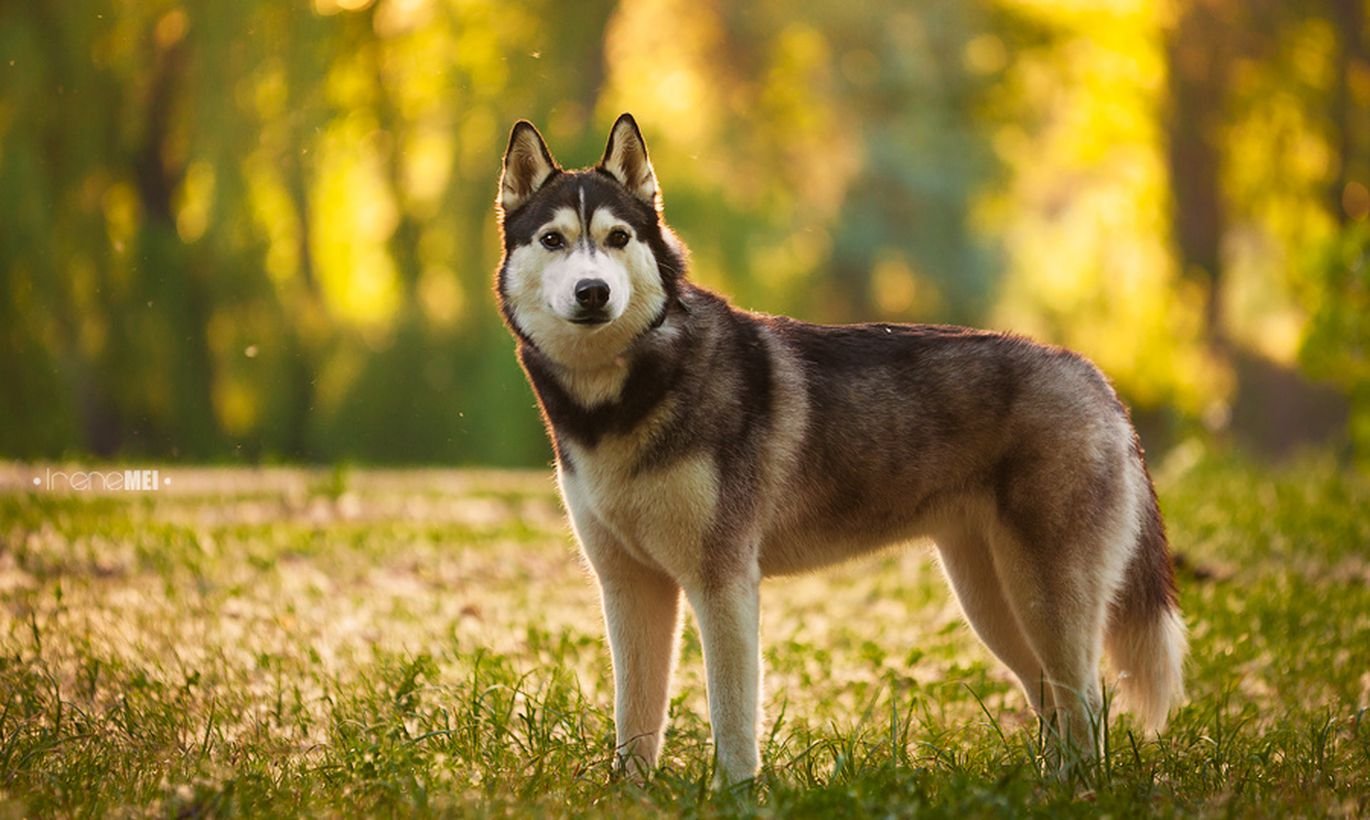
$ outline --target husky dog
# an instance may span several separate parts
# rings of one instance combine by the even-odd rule
[[[522,120],[512,128],[496,202],[504,241],[496,294],[555,451],[557,479],[576,535],[598,581],[613,663],[618,768],[642,778],[658,760],[676,654],[682,593],[696,615],[704,652],[717,781],[729,785],[757,774],[760,711],[759,584],[764,576],[808,571],[892,544],[930,535],[969,624],[1019,681],[1033,708],[1088,755],[1102,702],[1098,665],[1106,648],[1120,679],[1121,693],[1145,727],[1159,729],[1181,695],[1186,639],[1157,501],[1127,412],[1097,368],[1076,354],[1005,334],[943,326],[884,324],[826,326],[742,311],[686,279],[686,250],[663,221],[660,193],[644,140],[631,115],[617,119],[599,165],[581,171],[563,171],[532,124]]]

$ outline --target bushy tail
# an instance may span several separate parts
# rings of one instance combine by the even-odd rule
[[[1131,711],[1146,731],[1161,731],[1172,708],[1183,700],[1183,666],[1188,647],[1185,626],[1178,607],[1174,577],[1167,542],[1156,499],[1148,481],[1148,507],[1144,512],[1138,548],[1125,573],[1122,587],[1111,608],[1105,648],[1119,677],[1121,703]]]

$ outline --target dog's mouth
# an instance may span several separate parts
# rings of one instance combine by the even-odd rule
[[[611,320],[610,315],[606,312],[581,313],[568,320],[574,324],[585,326],[596,326],[606,324]]]

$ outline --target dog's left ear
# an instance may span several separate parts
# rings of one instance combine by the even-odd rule
[[[619,181],[635,196],[655,209],[659,208],[658,187],[656,178],[649,159],[645,142],[632,115],[624,112],[618,119],[613,127],[599,168]]]

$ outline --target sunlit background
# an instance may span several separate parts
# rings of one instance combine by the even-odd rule
[[[551,456],[490,291],[499,245],[492,206],[502,149],[513,120],[533,119],[567,166],[596,161],[615,115],[631,110],[644,130],[664,192],[667,217],[693,250],[693,277],[749,308],[826,321],[893,320],[968,323],[1024,333],[1084,351],[1113,378],[1154,450],[1195,434],[1232,442],[1270,457],[1326,441],[1343,453],[1370,453],[1370,44],[1361,0],[1133,2],[994,0],[783,2],[388,0],[93,0],[4,4],[0,16],[0,454],[7,457],[542,465]]]

